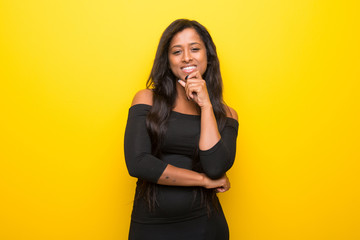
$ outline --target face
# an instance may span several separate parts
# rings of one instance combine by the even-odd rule
[[[187,28],[182,31],[176,34],[171,41],[169,49],[168,56],[170,67],[174,75],[179,79],[183,79],[192,72],[199,71],[202,76],[205,72],[207,67],[207,58],[206,47],[198,33],[192,28]]]

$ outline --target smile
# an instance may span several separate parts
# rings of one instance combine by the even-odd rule
[[[197,66],[185,66],[187,67],[182,67],[181,70],[187,73],[189,73],[193,71],[196,67]]]

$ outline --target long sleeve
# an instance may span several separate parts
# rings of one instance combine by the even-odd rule
[[[151,182],[156,183],[165,169],[168,164],[152,155],[151,152],[151,141],[145,124],[147,115],[151,107],[151,106],[143,104],[133,105],[129,110],[129,112],[125,134],[124,145],[125,159],[128,170],[130,175]]]
[[[221,138],[213,147],[207,150],[203,151],[200,150],[199,154],[200,162],[205,173],[209,178],[216,179],[222,177],[232,166],[234,162],[235,158],[236,148],[236,142],[238,130],[238,123],[235,119],[227,118],[226,124],[223,130],[220,132]]]

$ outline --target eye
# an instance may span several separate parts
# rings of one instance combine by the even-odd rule
[[[178,55],[182,52],[179,50],[175,51],[171,54]]]
[[[193,50],[195,52],[200,50],[200,48],[192,48],[192,52]]]

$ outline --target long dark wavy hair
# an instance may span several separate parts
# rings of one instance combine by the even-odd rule
[[[146,120],[146,125],[151,139],[152,147],[152,154],[160,158],[161,154],[160,151],[163,139],[167,129],[167,123],[171,112],[174,106],[177,95],[176,85],[177,79],[171,71],[168,56],[170,42],[177,33],[185,29],[190,28],[194,29],[199,35],[204,43],[206,48],[207,58],[207,68],[202,77],[206,82],[210,100],[212,104],[214,113],[220,130],[224,127],[226,118],[225,105],[223,101],[222,90],[223,89],[219,63],[215,45],[209,33],[206,28],[196,21],[192,21],[187,19],[178,19],[173,22],[166,28],[161,37],[157,50],[153,66],[149,77],[147,81],[146,87],[152,90],[153,94],[153,103]],[[138,197],[144,197],[151,211],[156,205],[156,185],[143,180],[139,180],[138,185],[139,188]],[[200,187],[196,189],[195,194],[200,193],[202,203],[205,204],[208,210],[212,209],[211,206],[218,207],[218,203],[214,189],[207,189]],[[198,148],[193,160],[193,170],[202,172],[198,157]]]

